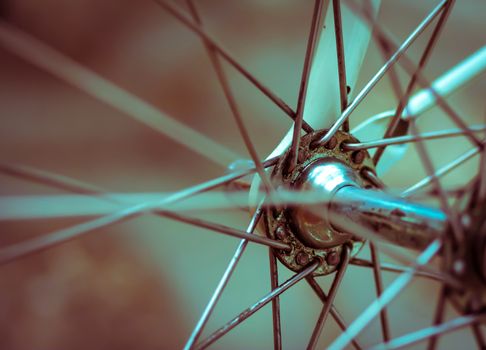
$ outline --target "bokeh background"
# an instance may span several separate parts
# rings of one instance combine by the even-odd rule
[[[0,349],[168,349],[181,348],[202,311],[235,249],[238,240],[159,218],[145,216],[92,234],[49,251],[0,267]],[[171,192],[223,174],[225,170],[125,115],[93,99],[17,57],[0,47],[0,161],[25,164],[72,177],[118,192]],[[43,0],[3,0],[0,4],[1,17],[186,124],[240,154],[243,159],[248,157],[200,40],[151,1],[119,0]],[[253,73],[293,107],[296,99],[313,1],[243,1],[201,0],[197,1],[205,26]],[[425,72],[431,80],[484,45],[484,2],[477,0],[458,1]],[[206,329],[213,331],[270,290],[267,249],[250,245]],[[240,107],[261,158],[270,152],[291,125],[289,119],[235,72],[226,67]],[[282,295],[283,339],[287,349],[301,349],[309,338],[322,305],[305,283],[299,285]],[[399,335],[430,324],[439,287],[434,283],[417,280],[409,290],[390,307],[393,335]],[[264,349],[272,347],[271,314],[269,305],[215,344],[214,349]],[[402,41],[437,2],[388,0],[384,2],[379,15],[380,22]],[[349,322],[375,297],[371,271],[351,267],[335,304]],[[86,220],[86,217],[49,220],[0,221],[0,241],[3,246]],[[482,123],[485,116],[485,79],[478,78],[448,99],[454,107],[469,123]],[[393,107],[395,100],[388,79],[384,79],[351,118],[352,126],[374,114]],[[413,147],[404,158],[384,179],[392,187],[403,188],[425,176]],[[1,175],[0,195],[55,194],[61,191]],[[429,143],[436,165],[445,164],[471,146],[458,137],[452,141],[434,141]],[[370,45],[358,86],[363,86],[384,61],[375,45]],[[244,229],[249,215],[237,211],[203,213],[206,218]],[[436,108],[420,119],[421,130],[436,130],[454,125]],[[445,180],[447,186],[462,184],[472,177],[478,166],[473,160]],[[468,329],[443,338],[441,348],[471,347]],[[381,337],[376,321],[359,337],[363,344],[373,344]],[[409,49],[409,56],[417,61],[431,30]],[[321,340],[323,345],[340,333],[331,318]],[[292,274],[281,267],[279,276],[282,281]],[[325,278],[320,281],[327,288],[331,279]],[[404,84],[407,75],[397,70]],[[387,284],[395,275],[385,274]]]

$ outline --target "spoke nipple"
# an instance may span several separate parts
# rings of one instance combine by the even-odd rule
[[[327,149],[331,150],[335,148],[337,146],[337,142],[338,142],[336,137],[334,135],[325,145],[324,147]]]
[[[338,254],[335,252],[331,252],[327,255],[326,260],[327,264],[330,265],[335,266],[340,262],[340,258]]]
[[[310,258],[308,254],[302,251],[296,255],[295,260],[297,264],[303,266],[308,264],[310,260]]]
[[[352,161],[357,164],[361,164],[364,160],[366,155],[364,151],[362,150],[358,150],[353,153],[351,157]]]
[[[276,237],[280,240],[285,240],[283,239],[287,238],[287,234],[286,229],[282,226],[278,226],[275,231],[275,233]]]

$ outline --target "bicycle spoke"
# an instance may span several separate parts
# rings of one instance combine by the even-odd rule
[[[231,174],[193,186],[181,191],[175,193],[157,202],[141,203],[119,211],[109,215],[68,228],[56,231],[39,238],[29,241],[10,246],[0,251],[0,263],[5,263],[16,259],[48,248],[88,233],[99,228],[106,227],[156,209],[160,205],[164,204],[168,205],[187,198],[202,192],[208,191],[231,181],[236,178],[245,176],[245,172],[241,173]],[[44,172],[35,172],[31,173],[28,168],[10,167],[4,165],[0,170],[12,170],[17,175],[27,176],[29,178],[44,183],[56,184],[60,186],[64,186],[64,182],[59,182],[58,178],[52,177]],[[86,188],[77,183],[75,189],[83,192]],[[71,187],[74,182],[68,182]]]
[[[436,102],[434,95],[431,91],[433,91],[444,98],[465,84],[481,74],[486,68],[486,46],[484,46],[479,49],[457,64],[439,77],[435,79],[431,86],[432,89],[423,89],[413,95],[404,111],[404,117],[408,118],[419,115],[433,106]]]
[[[210,230],[214,232],[248,240],[255,243],[278,249],[287,250],[291,248],[286,244],[266,237],[255,235],[223,225],[166,211],[155,209],[154,202],[150,201],[128,207],[103,217],[64,229],[52,232],[30,240],[9,246],[0,250],[0,264],[2,264],[34,253],[39,252],[77,237],[84,235],[97,229],[104,228],[123,221],[137,217],[147,212],[152,212],[158,215],[194,226]],[[165,202],[164,204],[170,203],[170,198],[156,202]]]
[[[274,346],[274,350],[281,350],[282,348],[281,328],[280,311],[280,299],[278,296],[272,300],[272,316],[273,332]],[[278,286],[278,274],[277,259],[272,249],[269,249],[270,278],[271,284],[271,290],[275,290]]]
[[[428,176],[431,176],[431,182],[436,190],[438,191],[441,208],[446,215],[451,227],[453,236],[457,243],[464,234],[462,226],[459,220],[458,215],[454,209],[449,205],[447,196],[439,180],[435,175],[436,172],[433,166],[432,161],[424,145],[423,141],[419,139],[415,144],[422,163]],[[415,138],[419,133],[414,119],[410,124],[410,132]]]
[[[466,135],[472,144],[482,148],[481,141],[475,137],[473,133],[467,131],[467,127],[464,122],[460,117],[444,99],[434,88],[428,80],[417,70],[415,65],[411,59],[410,60],[406,54],[402,54],[399,63],[411,77],[416,71],[416,82],[423,88],[428,90],[433,95],[433,99],[437,104],[454,123],[460,128],[466,131]],[[389,46],[394,48],[398,47],[391,38],[380,25],[369,16],[367,15],[366,11],[360,10],[359,8],[354,2],[347,0],[349,6],[368,23],[368,25],[374,29],[373,34],[378,40],[382,40],[388,44]],[[434,14],[434,18],[450,0],[443,0],[438,6],[431,11],[429,15]]]
[[[104,191],[99,187],[84,183],[78,180],[73,179],[66,176],[31,167],[25,165],[17,164],[0,163],[0,173],[10,176],[14,178],[21,179],[55,188],[69,192],[83,195],[100,196]]]
[[[200,228],[204,228],[214,232],[220,233],[238,238],[246,239],[246,240],[263,245],[277,249],[285,250],[289,250],[290,246],[282,242],[268,238],[264,236],[250,234],[244,231],[238,230],[228,226],[211,222],[204,220],[183,215],[174,212],[160,211],[154,211],[159,215]]]
[[[417,259],[415,265],[408,271],[402,274],[393,281],[390,285],[382,294],[382,295],[369,305],[361,315],[349,326],[347,331],[339,336],[329,347],[330,350],[335,350],[342,349],[368,325],[380,312],[386,306],[397,297],[412,280],[419,267],[428,263],[439,251],[442,245],[441,241],[437,239],[430,244],[420,255]]]
[[[204,38],[202,38],[205,47],[222,89],[229,107],[248,152],[250,155],[256,167],[257,171],[268,194],[270,193],[272,186],[265,171],[248,132],[238,107],[233,93],[230,87],[228,79],[213,46]],[[188,0],[193,18],[200,27],[202,25],[200,18],[192,1],[193,0]]]
[[[411,77],[405,92],[401,97],[394,116],[391,120],[383,138],[387,138],[395,136],[401,136],[406,128],[400,125],[403,112],[408,103],[416,83],[418,74],[421,74],[429,58],[443,28],[449,16],[454,0],[450,0],[445,6],[441,14],[430,38],[423,52],[415,71]],[[374,164],[378,163],[386,147],[379,147],[373,157]]]
[[[331,286],[327,297],[327,301],[324,306],[320,314],[310,339],[307,349],[310,350],[315,349],[317,345],[319,337],[321,333],[326,321],[333,304],[338,289],[341,283],[347,268],[350,257],[350,253],[351,249],[347,246],[343,250],[341,262],[341,265],[335,276]]]
[[[436,170],[433,176],[428,175],[428,176],[408,188],[401,193],[401,197],[406,197],[410,196],[415,193],[432,183],[434,177],[436,178],[440,178],[444,176],[471,158],[476,155],[480,152],[480,148],[473,148],[455,159],[447,164]]]
[[[465,84],[481,74],[486,68],[486,46],[484,46],[457,64],[439,77],[435,79],[431,85],[435,92],[444,97],[452,93]],[[407,105],[402,114],[404,119],[412,119],[420,117],[423,113],[435,105],[435,100],[434,96],[429,89],[422,89],[411,97]],[[351,133],[360,138],[366,138],[365,131],[370,130],[369,127],[373,125],[378,126],[382,129],[381,124],[386,124],[386,121],[395,115],[395,111],[390,110],[378,114],[368,118],[353,129]],[[400,88],[393,87],[394,91],[397,96],[401,96]],[[391,80],[394,70],[390,70],[389,76]],[[372,137],[380,137],[380,141],[382,134]],[[383,125],[383,131],[387,128]],[[388,48],[386,42],[384,45]]]
[[[292,277],[251,306],[212,334],[207,338],[196,346],[197,349],[203,349],[209,346],[224,335],[247,319],[264,306],[301,280],[310,275],[318,267],[319,263],[316,261],[297,274]]]
[[[143,203],[117,212],[113,214],[105,216],[73,226],[68,228],[55,231],[37,238],[9,246],[0,250],[0,264],[5,264],[12,261],[44,250],[73,239],[98,229],[107,227],[135,217],[146,207]]]
[[[470,325],[479,320],[484,319],[484,315],[470,315],[456,318],[456,319],[434,326],[422,329],[394,339],[389,342],[371,348],[370,350],[397,349],[405,347],[422,341],[434,336],[445,334]]]
[[[328,303],[328,297],[317,282],[313,276],[305,278],[310,286],[323,303],[326,304]],[[344,320],[342,316],[333,304],[330,311],[331,315],[344,333],[347,329],[347,325]],[[363,349],[359,344],[356,339],[352,339],[352,345],[358,350]]]
[[[415,273],[416,277],[422,277],[437,281],[439,282],[448,283],[449,279],[440,272],[435,272],[427,270],[418,269]],[[381,262],[380,265],[381,270],[389,272],[400,273],[411,271],[412,268],[408,266],[404,266],[388,263]],[[354,257],[350,261],[350,265],[358,266],[362,267],[373,268],[374,266],[373,262],[359,258]]]
[[[292,172],[298,161],[298,157],[304,109],[310,72],[316,46],[318,36],[321,29],[319,23],[321,19],[323,7],[323,0],[315,0],[311,24],[311,28],[309,34],[301,79],[297,104],[296,117],[294,124],[292,140],[288,157],[288,170]]]
[[[446,300],[448,291],[446,286],[442,286],[437,304],[433,322],[433,326],[436,326],[443,323],[446,303]],[[429,338],[429,343],[427,348],[428,350],[432,350],[436,349],[437,344],[438,340],[438,335],[434,335]]]
[[[345,110],[348,104],[348,90],[346,78],[346,69],[343,38],[342,24],[341,7],[340,0],[333,0],[332,4],[333,10],[335,37],[337,57],[338,66],[339,86],[340,93],[341,113]],[[349,132],[349,120],[347,119],[343,124],[343,129],[345,132]]]
[[[397,71],[397,67],[394,66],[389,68],[388,78],[393,91],[398,101],[403,97],[403,91]],[[391,56],[393,52],[387,43],[381,40],[378,40],[378,47],[385,63]]]
[[[199,320],[185,345],[184,349],[188,350],[193,348],[200,336],[215,307],[228,283],[236,267],[248,244],[248,240],[244,239],[240,241],[240,242],[221,279],[212,295]],[[262,208],[260,205],[253,215],[247,229],[247,233],[252,234],[254,231],[262,215]]]
[[[461,129],[450,129],[448,130],[443,130],[431,132],[422,133],[416,136],[412,135],[408,135],[402,136],[385,138],[377,140],[368,141],[359,143],[346,143],[342,145],[343,149],[347,151],[352,151],[356,150],[367,149],[385,146],[401,144],[415,142],[421,140],[428,140],[459,136],[463,136],[467,133]],[[474,125],[467,128],[472,132],[481,132],[486,130],[486,125]]]
[[[24,165],[16,164],[0,163],[0,173],[17,178],[45,185],[78,194],[85,195],[102,196],[106,199],[106,191],[98,187],[61,175],[52,173],[44,170],[38,169]],[[181,200],[205,192],[209,191],[232,182],[255,172],[256,168],[252,168],[244,170],[236,171],[191,187],[181,191]],[[262,162],[265,168],[275,165],[280,157],[274,157]]]
[[[259,81],[235,59],[233,57],[226,49],[206,32],[203,28],[187,18],[187,17],[172,4],[164,0],[154,0],[154,2],[163,8],[186,27],[205,40],[215,50],[231,65],[259,90],[284,112],[295,121],[296,117],[296,113],[280,98],[275,95],[269,88],[265,86]],[[307,132],[312,132],[313,128],[304,121],[302,124],[302,128]]]
[[[374,244],[370,241],[370,249],[373,273],[374,277],[376,292],[378,298],[382,294],[383,290],[383,284],[381,272],[381,263],[378,255],[378,251]],[[383,339],[386,343],[390,338],[390,331],[387,313],[385,306],[380,313],[380,319]]]
[[[344,122],[364,99],[387,72],[403,55],[408,48],[422,33],[433,20],[441,11],[443,7],[447,2],[447,0],[443,0],[414,30],[388,60],[358,94],[341,115],[334,123],[328,131],[319,141],[319,142],[323,144],[327,143]]]
[[[10,52],[37,67],[53,75],[64,82],[71,85],[85,93],[142,123],[182,145],[223,167],[240,158],[237,154],[207,137],[165,114],[155,107],[111,82],[33,37],[25,33],[5,22],[0,19],[0,44]]]

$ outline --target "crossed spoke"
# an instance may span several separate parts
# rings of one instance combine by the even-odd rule
[[[405,92],[401,97],[397,109],[396,107],[395,115],[392,119],[385,133],[384,138],[402,135],[406,131],[407,127],[402,125],[401,120],[403,112],[407,105],[416,83],[418,75],[421,74],[430,56],[442,30],[443,29],[452,8],[454,1],[449,1],[444,7],[432,34],[424,51],[423,52],[418,65],[409,82]],[[373,157],[373,161],[377,164],[385,149],[385,147],[379,147]]]
[[[202,349],[206,348],[212,344],[235,327],[243,322],[267,304],[294,285],[311,274],[319,265],[319,261],[315,261],[307,267],[270,292],[261,299],[213,333],[199,344],[198,343],[196,349]]]
[[[349,117],[352,113],[389,70],[404,54],[410,46],[422,33],[434,19],[434,18],[440,14],[447,1],[444,0],[432,11],[426,17],[413,31],[382,67],[378,71],[358,94],[341,115],[334,123],[324,136],[319,141],[319,143],[323,144],[327,143],[336,132]]]
[[[351,340],[355,338],[381,311],[403,291],[412,280],[419,267],[428,263],[438,252],[442,245],[441,241],[437,239],[430,244],[418,257],[415,264],[410,271],[405,272],[395,279],[384,292],[361,313],[349,327],[346,332],[342,333],[329,347],[330,350],[335,350],[342,349],[349,344]]]
[[[403,348],[439,335],[445,334],[473,324],[478,321],[484,320],[485,316],[481,314],[476,315],[470,315],[459,317],[450,321],[416,331],[394,339],[386,343],[372,347],[370,350],[387,350]]]
[[[214,50],[239,72],[250,82],[276,105],[290,117],[294,120],[296,119],[296,114],[282,99],[278,97],[268,88],[255,78],[256,77],[250,73],[219,43],[206,32],[201,26],[187,18],[184,14],[168,1],[162,0],[154,0],[154,2],[162,7],[189,29],[204,39],[204,41],[211,45],[211,49]],[[312,132],[313,128],[304,121],[302,123],[302,128],[307,132]]]
[[[343,249],[341,263],[331,285],[330,290],[327,297],[327,301],[324,305],[314,329],[307,347],[308,350],[311,350],[316,348],[319,338],[328,316],[330,312],[339,287],[345,274],[347,267],[349,262],[351,249],[350,249],[349,245]]]

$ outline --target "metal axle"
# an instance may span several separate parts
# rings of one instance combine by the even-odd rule
[[[360,237],[364,234],[359,228],[367,229],[383,239],[404,247],[418,249],[423,249],[437,237],[444,234],[447,229],[446,215],[440,210],[408,201],[377,190],[362,188],[357,175],[345,164],[339,161],[327,159],[309,164],[301,174],[296,184],[297,189],[319,191],[326,200],[326,205],[299,208],[293,212],[293,222],[298,235],[302,241],[311,246],[321,248],[341,244],[352,235]]]

